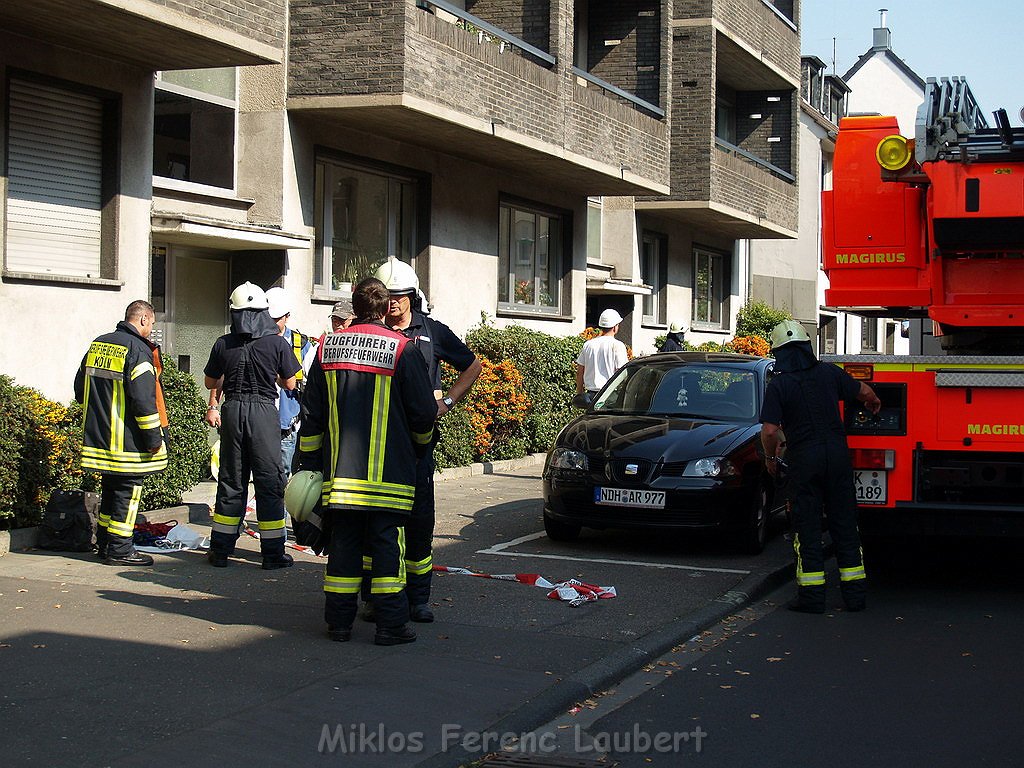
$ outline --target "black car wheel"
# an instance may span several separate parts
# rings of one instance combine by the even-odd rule
[[[742,550],[748,554],[758,554],[762,552],[767,542],[768,522],[770,507],[770,493],[765,482],[759,481],[755,492],[754,499],[750,506],[749,517],[746,525],[741,534],[739,543]]]
[[[545,514],[543,519],[545,531],[549,539],[556,542],[573,541],[578,537],[581,531],[581,526],[575,524],[562,522],[552,518]]]

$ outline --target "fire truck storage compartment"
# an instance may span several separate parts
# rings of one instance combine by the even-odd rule
[[[907,385],[902,383],[869,382],[883,404],[878,414],[873,416],[868,410],[858,403],[848,403],[844,408],[844,425],[848,435],[906,435],[907,431],[906,419],[907,413]]]
[[[939,451],[917,450],[915,454],[916,484],[915,502],[962,503],[985,505],[1019,505],[1024,487],[1024,464],[1020,453],[1001,452]]]

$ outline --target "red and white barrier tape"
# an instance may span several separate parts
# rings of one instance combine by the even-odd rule
[[[575,579],[571,579],[557,583],[552,583],[539,574],[503,574],[493,575],[474,572],[464,568],[434,565],[432,570],[436,572],[499,580],[512,581],[549,590],[547,597],[567,602],[573,606],[601,599],[609,599],[617,596],[615,587],[604,587],[586,584]]]
[[[310,547],[300,545],[290,540],[286,540],[284,546],[291,549],[320,557],[326,557],[326,555],[319,555]],[[246,524],[242,529],[244,533],[257,540],[262,539],[258,531],[251,528]]]

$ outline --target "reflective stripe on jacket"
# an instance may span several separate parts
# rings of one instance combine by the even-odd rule
[[[437,410],[424,359],[405,337],[379,323],[362,323],[323,338],[308,377],[303,403],[304,411],[299,435],[300,467],[321,469],[324,473],[323,504],[336,509],[379,509],[410,513],[415,493],[417,455],[422,454],[430,444]]]
[[[142,337],[130,323],[121,321],[114,332],[99,337],[93,341],[83,360],[75,380],[75,397],[84,407],[83,439],[81,468],[100,472],[137,475],[155,472],[167,468],[168,454],[163,438],[161,412],[158,406],[158,376],[154,361],[155,346]],[[149,449],[159,445],[159,450],[153,454]]]

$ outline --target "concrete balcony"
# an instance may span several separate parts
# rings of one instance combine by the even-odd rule
[[[284,60],[284,0],[250,0],[242,10],[238,4],[224,0],[181,0],[173,5],[155,0],[1,0],[0,5],[0,28],[17,35],[43,40],[77,50],[152,70],[162,70],[276,63]]]
[[[549,31],[560,28],[547,16],[561,5],[540,0],[488,4],[497,10],[486,19],[453,8],[447,3],[404,0],[371,0],[370,4],[319,0],[292,0],[289,60],[288,111],[293,114],[386,137],[466,159],[542,183],[589,195],[665,194],[669,189],[667,121],[616,94],[610,94],[574,74],[570,56],[558,56],[558,45],[549,45]]]
[[[795,27],[776,6],[766,0],[695,0],[676,4],[677,15],[673,22],[673,79],[671,135],[672,157],[670,195],[660,198],[645,197],[636,201],[637,210],[657,210],[660,214],[726,237],[760,239],[795,238],[797,227],[797,128],[800,76],[799,42]],[[721,17],[700,17],[713,8]],[[681,11],[695,15],[680,18]]]

